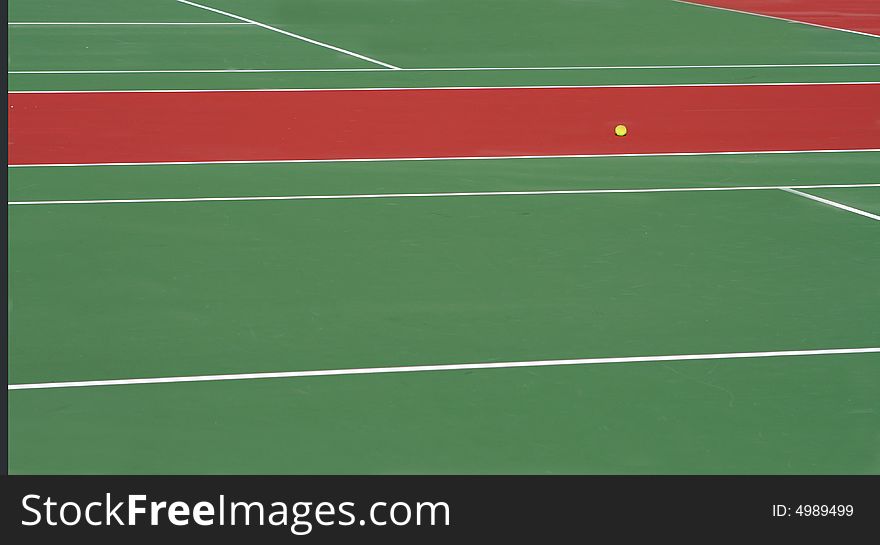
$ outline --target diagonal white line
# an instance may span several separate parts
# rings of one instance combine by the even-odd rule
[[[177,0],[178,2],[233,18],[269,30],[291,37],[322,47],[336,51],[369,62],[383,66],[387,68],[398,70],[399,67],[375,59],[358,53],[316,40],[250,19],[234,14],[187,0]]]
[[[844,32],[872,37],[880,37],[876,34],[844,28],[835,27],[793,19],[754,12],[740,10],[685,0],[673,0],[679,3],[718,10],[771,19],[810,26],[824,29]]]
[[[125,204],[156,203],[223,202],[262,201],[334,200],[400,198],[463,197],[488,196],[524,196],[557,195],[611,194],[656,193],[745,191],[787,189],[794,187],[805,189],[880,187],[880,183],[867,183],[865,184],[827,184],[792,186],[749,186],[669,188],[619,189],[583,189],[561,190],[456,192],[412,193],[347,194],[327,195],[254,196],[228,197],[157,198],[127,199],[59,200],[27,201],[11,201],[6,204],[12,206],[37,205]]]
[[[638,363],[703,360],[721,360],[758,358],[880,353],[880,346],[868,348],[855,348],[728,353],[594,358],[503,362],[426,365],[318,370],[205,375],[103,380],[95,380],[17,384],[8,384],[8,390],[25,390],[126,385],[222,381],[283,378],[380,374],[414,372],[473,370],[584,365],[622,363]]]
[[[799,191],[791,187],[782,187],[781,190],[822,203],[830,206],[856,214],[878,221],[880,221],[880,216],[852,207],[827,199]]]

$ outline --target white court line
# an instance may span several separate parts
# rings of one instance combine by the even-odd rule
[[[711,192],[773,190],[780,189],[789,190],[793,188],[810,189],[880,187],[880,183],[868,183],[864,184],[829,184],[786,186],[741,186],[719,187],[665,188],[622,189],[594,189],[510,191],[450,192],[418,193],[339,194],[335,195],[248,196],[238,197],[151,198],[133,199],[56,200],[36,201],[11,201],[6,204],[11,206],[32,205],[123,204],[150,203],[226,202],[253,201],[341,200],[350,199],[426,198],[437,197],[513,196],[568,195],[603,194],[675,193],[680,192]]]
[[[759,358],[880,353],[880,346],[867,348],[855,348],[728,353],[595,358],[479,363],[424,365],[319,370],[206,375],[104,380],[94,380],[21,384],[8,384],[8,390],[23,390],[147,384],[226,381],[240,380],[332,376],[384,374],[394,373],[523,368],[623,363],[638,363],[707,360],[721,360]]]
[[[852,207],[827,199],[799,191],[790,186],[780,188],[781,190],[822,203],[830,206],[856,214],[872,219],[876,221],[880,221],[880,216]]]
[[[542,155],[496,156],[412,157],[384,158],[310,159],[260,160],[177,161],[165,162],[118,162],[96,163],[58,163],[36,164],[8,164],[7,168],[72,167],[105,166],[139,166],[184,165],[239,164],[276,164],[299,163],[338,163],[424,161],[485,160],[598,158],[668,157],[762,155],[830,153],[853,153],[880,152],[880,148],[867,148],[863,149],[781,150],[706,152],[631,153],[607,154]]]
[[[667,88],[690,87],[754,87],[777,86],[811,86],[880,85],[880,81],[842,81],[838,82],[790,82],[702,83],[650,84],[607,84],[585,85],[517,85],[495,86],[436,86],[414,87],[349,87],[327,88],[275,88],[203,89],[156,89],[94,90],[40,90],[8,91],[8,94],[68,94],[151,93],[197,93],[238,92],[242,93],[255,92],[323,92],[346,91],[416,91],[461,90],[548,89],[634,88]]]
[[[180,74],[221,73],[295,73],[302,72],[306,73],[315,72],[392,72],[415,71],[410,69],[366,68],[338,69],[316,68],[318,69],[189,69],[145,70],[28,70],[8,71],[7,74],[48,75],[65,75],[112,74]]]
[[[468,67],[442,68],[400,68],[395,70],[386,68],[328,68],[306,69],[179,69],[157,70],[36,70],[8,71],[9,74],[139,74],[182,73],[274,73],[349,72],[462,72],[485,71],[579,71],[626,70],[668,70],[691,69],[755,69],[778,68],[829,68],[852,67],[880,67],[880,63],[808,63],[806,64],[737,64],[715,65],[643,65],[621,66],[571,66],[549,67]],[[247,23],[211,23],[215,24],[249,24]]]
[[[187,0],[177,0],[178,2],[216,13],[272,31],[307,42],[312,44],[339,52],[362,60],[383,66],[390,69],[399,69],[399,67],[389,64],[361,54],[322,42],[272,26],[250,19],[228,12],[200,4]]]
[[[849,29],[835,27],[793,19],[754,12],[740,10],[684,0],[675,0],[676,2],[689,5],[742,14],[777,20],[831,30],[844,32],[872,37],[880,37],[880,35]]]
[[[49,25],[72,26],[147,26],[155,25],[162,26],[174,26],[181,25],[190,26],[213,25],[225,26],[244,25],[250,26],[252,23],[240,22],[7,22],[8,26],[44,26]]]

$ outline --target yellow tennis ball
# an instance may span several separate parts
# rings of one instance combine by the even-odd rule
[[[617,125],[614,130],[616,136],[621,137],[626,136],[628,132],[628,130],[626,126],[621,124],[622,125]]]

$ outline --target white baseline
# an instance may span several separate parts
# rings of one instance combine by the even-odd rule
[[[880,86],[880,81],[833,81],[831,82],[763,82],[691,83],[661,84],[604,84],[582,85],[521,85],[491,86],[434,86],[412,87],[375,87],[283,88],[193,89],[133,89],[111,90],[33,90],[9,91],[8,95],[23,94],[79,94],[144,93],[197,93],[238,92],[242,93],[255,92],[297,92],[372,91],[417,91],[462,90],[549,89],[633,88],[727,87],[826,86]]]
[[[880,353],[880,346],[866,348],[851,348],[724,353],[595,358],[477,363],[425,365],[317,370],[228,374],[101,380],[72,381],[19,384],[8,384],[8,390],[29,390],[84,387],[223,381],[331,376],[362,375],[416,372],[475,370],[514,368],[525,368],[624,363],[672,362],[678,361],[745,359],[754,358],[793,357],[875,353]]]
[[[148,22],[143,22],[7,22],[8,26],[44,26],[48,25],[63,26],[178,26],[201,26],[205,25],[212,26],[250,26],[252,23],[240,22]]]
[[[683,192],[716,192],[774,190],[780,189],[794,192],[793,188],[802,189],[854,188],[867,187],[880,187],[880,183],[863,183],[859,184],[824,184],[789,186],[746,186],[622,189],[590,189],[499,191],[404,193],[351,194],[321,195],[255,196],[171,198],[109,199],[71,200],[9,201],[8,206],[59,205],[175,203],[214,202],[330,200],[417,198],[450,197],[507,196],[572,195],[605,194],[676,193]]]
[[[677,152],[643,153],[592,154],[556,155],[482,156],[415,157],[369,158],[321,159],[240,160],[145,162],[70,163],[20,164],[9,164],[6,168],[75,167],[104,166],[142,166],[187,165],[236,164],[275,164],[320,163],[375,162],[432,161],[481,160],[512,160],[598,158],[672,157],[709,156],[768,155],[846,153],[866,153],[880,152],[880,148],[863,148],[859,149],[768,150],[733,151],[717,152]]]
[[[385,68],[354,68],[258,69],[169,69],[147,70],[26,70],[8,71],[9,74],[114,74],[209,73],[299,73],[322,72],[462,72],[497,71],[576,71],[665,70],[720,69],[757,69],[780,68],[833,68],[880,67],[880,63],[806,63],[804,64],[734,64],[712,65],[647,65],[613,66],[501,67],[450,67],[406,68],[393,69]],[[244,25],[250,23],[209,23],[218,24]],[[159,24],[179,24],[177,23],[155,23]]]

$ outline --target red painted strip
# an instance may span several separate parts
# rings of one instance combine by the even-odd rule
[[[863,32],[880,36],[880,0],[696,0],[691,3],[720,7],[832,27]]]
[[[283,91],[9,94],[9,154],[11,164],[323,159],[598,154],[880,148],[880,84],[607,88],[516,88],[459,90]],[[631,133],[622,139],[613,135],[613,126],[625,123]]]

